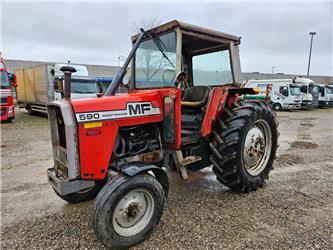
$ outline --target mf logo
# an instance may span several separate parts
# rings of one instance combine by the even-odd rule
[[[128,104],[129,115],[144,115],[145,113],[149,113],[151,110],[151,104],[149,103],[138,103],[136,104]]]

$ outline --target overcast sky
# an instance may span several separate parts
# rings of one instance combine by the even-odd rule
[[[130,36],[133,25],[142,19],[155,18],[165,22],[175,19],[241,36],[242,40],[240,49],[242,72],[249,72],[257,71],[271,73],[273,65],[275,72],[306,74],[310,42],[309,32],[316,30],[317,34],[314,38],[313,50],[310,73],[314,75],[333,75],[333,1],[312,2],[304,3],[291,2],[275,3],[245,2],[199,3],[153,2],[137,3],[112,2],[88,3],[70,2],[32,3],[20,2],[16,3],[0,0],[3,4],[0,8],[1,14],[1,49],[5,58],[11,59],[65,62],[70,59],[72,63],[118,65],[118,55],[126,56],[130,49]]]

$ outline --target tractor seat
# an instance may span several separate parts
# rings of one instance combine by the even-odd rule
[[[204,107],[207,101],[209,96],[210,88],[207,86],[194,86],[187,88],[185,93],[183,97],[182,98],[181,105],[182,107],[195,108],[200,108]]]

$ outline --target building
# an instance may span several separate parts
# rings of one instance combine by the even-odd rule
[[[296,77],[307,77],[306,75],[292,74],[282,74],[284,73],[271,74],[255,72],[249,73],[244,72],[242,75],[242,80],[245,81],[252,79],[258,80],[271,79],[288,79]],[[114,76],[119,68],[118,66],[96,65],[84,64],[87,66],[90,76],[99,76],[101,77],[106,76]],[[55,63],[53,62],[27,61],[28,60],[5,60],[8,69],[12,72],[19,68],[24,68],[46,63]],[[317,83],[328,84],[333,82],[333,76],[312,76],[312,75],[308,77]]]

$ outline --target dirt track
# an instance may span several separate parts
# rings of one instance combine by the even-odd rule
[[[320,109],[312,111],[284,112],[278,113],[280,135],[280,146],[274,168],[266,185],[258,191],[248,194],[235,194],[216,181],[214,175],[209,170],[192,174],[189,181],[184,182],[174,173],[169,173],[171,184],[171,190],[163,217],[155,232],[143,243],[136,248],[141,249],[172,249],[176,248],[189,249],[217,248],[232,249],[250,248],[257,249],[332,249],[333,239],[333,109]],[[46,118],[29,116],[26,112],[18,111],[15,122],[1,125],[1,177],[2,249],[43,249],[47,248],[54,249],[103,249],[102,245],[96,240],[90,226],[90,212],[92,201],[76,205],[67,204],[54,194],[46,179],[46,169],[52,165],[52,158],[48,122]]]

